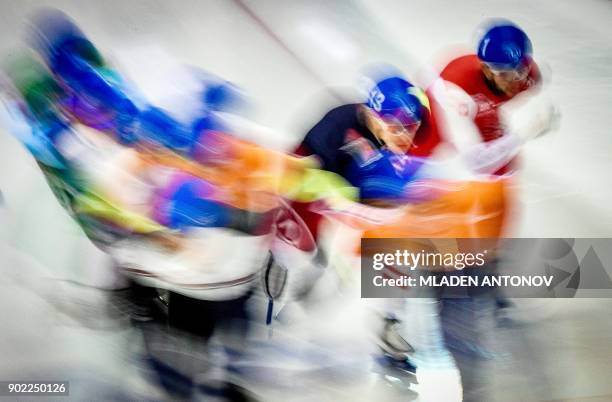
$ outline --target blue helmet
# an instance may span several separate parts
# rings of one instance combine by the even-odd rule
[[[408,125],[420,122],[424,114],[424,109],[429,109],[429,104],[426,96],[423,91],[413,85],[409,82],[402,78],[396,76],[380,80],[370,91],[368,98],[367,105],[377,113],[380,117],[391,117],[397,120],[404,125]]]
[[[480,40],[478,46],[478,56],[480,60],[494,67],[505,69],[514,69],[525,63],[532,54],[532,46],[531,42],[525,33],[519,27],[508,21],[502,21],[488,28]]]
[[[60,64],[64,62],[66,56],[78,57],[83,59],[88,63],[98,67],[104,66],[105,62],[102,56],[93,44],[73,21],[65,14],[59,10],[51,9],[42,9],[31,18],[31,26],[28,39],[30,43],[39,53],[48,65],[50,69],[55,70]]]

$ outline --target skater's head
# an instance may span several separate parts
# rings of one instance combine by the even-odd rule
[[[30,44],[40,55],[50,69],[57,73],[62,71],[62,64],[67,62],[67,58],[78,58],[98,68],[106,66],[102,56],[93,44],[70,17],[61,11],[53,8],[44,8],[39,10],[31,16],[27,33],[27,40]]]
[[[523,30],[508,20],[497,20],[488,23],[479,40],[477,54],[482,63],[482,69],[486,79],[500,91],[511,97],[519,92],[529,76],[531,65],[532,45],[530,40]]]
[[[424,114],[429,107],[428,99],[424,92],[402,78],[395,76],[378,81],[370,91],[366,107],[363,108],[364,119],[365,123],[378,139],[385,144],[388,149],[396,153],[405,153],[411,147],[415,135],[421,125]]]

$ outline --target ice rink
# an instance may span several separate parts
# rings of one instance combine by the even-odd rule
[[[152,46],[162,49],[181,61],[201,67],[240,85],[253,100],[252,119],[275,130],[279,136],[270,140],[286,148],[297,143],[308,128],[332,105],[355,98],[354,88],[363,67],[379,61],[394,64],[411,77],[451,45],[471,46],[473,30],[486,17],[508,17],[525,29],[533,42],[535,59],[551,72],[550,91],[561,112],[560,129],[529,143],[522,153],[519,193],[521,210],[515,223],[514,237],[612,237],[612,189],[608,172],[612,171],[612,138],[608,121],[612,104],[612,3],[603,0],[429,1],[224,0],[178,1],[16,1],[0,0],[0,56],[22,45],[21,33],[26,16],[41,5],[60,9],[75,19],[102,51],[111,55]],[[3,270],[0,291],[0,380],[16,379],[23,373],[46,373],[62,361],[57,374],[79,372],[81,381],[90,385],[100,396],[75,391],[74,400],[117,400],[109,389],[120,382],[120,388],[143,396],[149,389],[123,351],[127,345],[139,346],[130,330],[114,322],[98,306],[104,295],[90,289],[47,279],[53,277],[101,287],[113,287],[112,280],[104,276],[104,257],[88,242],[55,199],[29,153],[8,133],[0,130],[0,191],[5,202],[0,217],[0,234],[5,239],[0,264]],[[612,401],[612,301],[603,299],[524,301],[518,310],[530,321],[526,326],[492,332],[508,357],[482,363],[489,401]],[[331,378],[319,395],[307,400],[331,401],[352,400],[410,400],[410,393],[382,384],[337,390]],[[349,319],[360,306],[347,296],[340,298],[326,324],[313,324],[336,342],[362,330],[360,321]],[[74,293],[75,300],[85,300],[78,315],[85,321],[76,321],[69,312],[80,307],[52,301],[63,291]],[[288,390],[286,394],[270,393],[270,400],[306,400]],[[346,353],[359,353],[349,347]]]

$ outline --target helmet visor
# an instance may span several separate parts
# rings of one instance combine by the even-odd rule
[[[485,63],[491,72],[495,77],[503,80],[507,82],[523,81],[529,76],[530,70],[530,65],[527,63],[522,63],[515,67],[504,67],[490,63]]]

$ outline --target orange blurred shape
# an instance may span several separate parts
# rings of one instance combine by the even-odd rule
[[[449,182],[441,182],[441,187],[445,188],[444,194],[435,200],[414,205],[406,208],[402,217],[392,223],[370,228],[364,231],[362,238],[497,238],[502,235],[504,224],[508,215],[507,206],[511,182],[510,178],[500,178],[483,181]]]
[[[222,160],[203,164],[184,158],[173,152],[158,148],[143,154],[143,158],[150,163],[170,166],[206,180],[220,187],[227,198],[219,201],[225,202],[235,207],[258,212],[266,211],[277,206],[279,193],[285,186],[285,180],[300,181],[301,174],[305,168],[311,167],[312,162],[304,158],[299,158],[266,148],[234,137],[228,134],[215,133],[222,138],[229,150]]]

